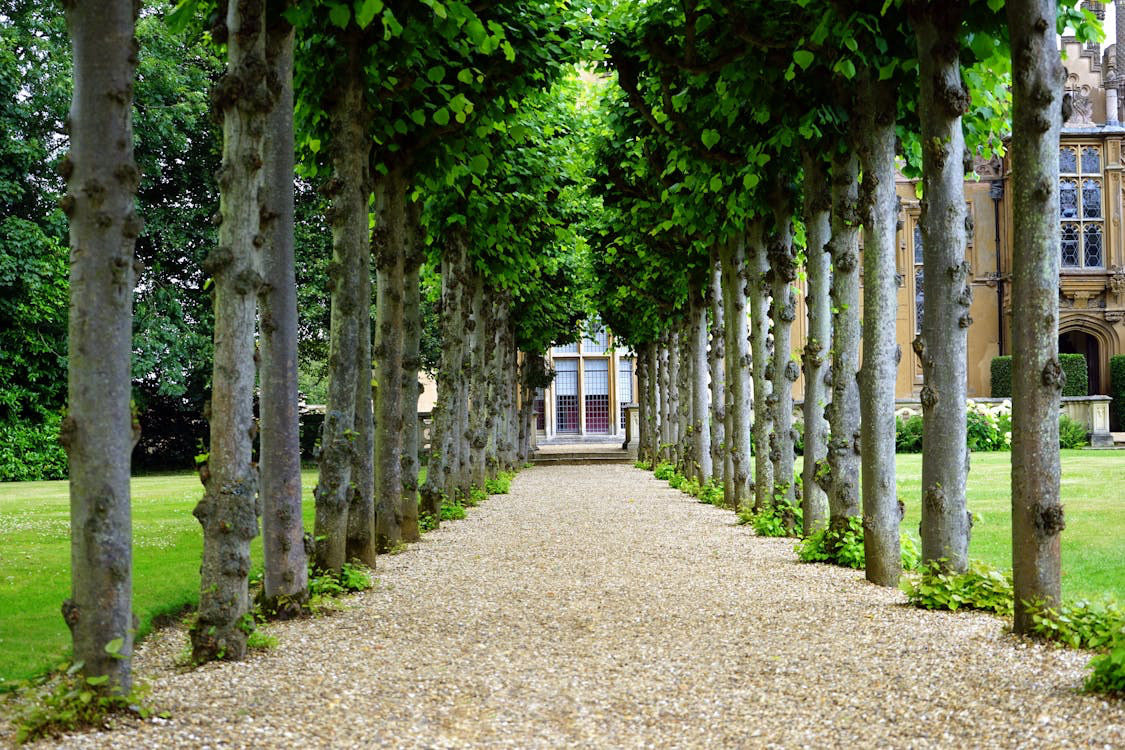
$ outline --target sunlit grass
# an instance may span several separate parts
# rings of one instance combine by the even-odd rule
[[[1062,587],[1065,600],[1100,598],[1108,594],[1125,603],[1125,451],[1066,450],[1062,452],[1061,497],[1065,512],[1066,528],[1062,537]],[[970,556],[1004,569],[1011,569],[1010,452],[972,453],[967,495],[969,508],[976,516],[970,544]],[[899,497],[907,504],[903,527],[917,536],[920,519],[921,475],[921,454],[901,454],[897,457]]]
[[[70,592],[69,500],[67,481],[0,483],[0,686],[39,673],[66,658],[70,638],[59,608]],[[142,635],[151,629],[153,619],[198,604],[199,568],[202,546],[201,528],[191,512],[204,490],[194,472],[136,477],[132,483],[134,546],[134,606]],[[311,529],[313,514],[312,489],[315,483],[315,471],[303,472],[305,526]],[[261,537],[252,544],[253,560],[261,564]]]

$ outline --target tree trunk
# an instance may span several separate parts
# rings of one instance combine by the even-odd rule
[[[408,243],[404,268],[403,350],[402,365],[402,492],[401,498],[403,521],[402,534],[406,543],[420,540],[418,491],[419,463],[419,430],[418,403],[421,387],[419,379],[420,358],[421,313],[420,269],[425,259],[422,232],[417,203],[409,208]]]
[[[1011,317],[1013,361],[1012,518],[1015,633],[1027,634],[1032,623],[1026,604],[1037,601],[1054,608],[1060,601],[1060,535],[1065,525],[1059,494],[1058,408],[1064,378],[1057,352],[1058,307],[1059,225],[1058,156],[1062,87],[1065,74],[1056,46],[1055,27],[1057,8],[1056,0],[1009,0],[1007,10],[1011,41],[1013,74],[1012,161],[1013,238],[1014,256]]]
[[[74,86],[70,112],[70,152],[59,167],[69,183],[62,205],[70,221],[70,283],[68,405],[59,436],[69,458],[72,596],[62,604],[62,613],[72,635],[74,661],[83,663],[86,677],[109,677],[102,690],[129,693],[133,645],[130,456],[140,430],[131,413],[132,302],[134,283],[134,246],[141,224],[133,209],[139,174],[133,158],[132,95],[135,72],[135,3],[78,1],[67,4],[66,14],[72,48]]]
[[[755,460],[755,489],[754,510],[761,510],[771,505],[775,482],[774,465],[771,459],[771,435],[774,431],[772,398],[771,353],[768,343],[770,322],[769,312],[770,306],[767,254],[763,239],[763,219],[752,222],[747,235],[746,285],[750,305],[754,416],[753,429]]]
[[[708,306],[707,295],[697,291],[693,296],[691,307],[690,354],[691,359],[692,429],[694,461],[694,475],[702,486],[712,479],[713,474],[708,407],[708,385],[709,373],[707,352],[708,338],[707,310]]]
[[[773,327],[772,388],[773,420],[774,424],[770,442],[770,454],[774,476],[773,503],[783,503],[790,508],[796,504],[794,475],[794,439],[792,385],[800,375],[799,365],[791,355],[791,338],[792,324],[796,316],[796,297],[793,287],[798,271],[793,239],[792,218],[792,203],[786,187],[779,187],[771,199],[774,222],[774,230],[767,252],[770,269],[771,301],[770,310]],[[786,529],[792,534],[794,520],[791,511],[785,510]]]
[[[864,253],[863,358],[860,377],[862,430],[861,453],[861,475],[866,579],[882,586],[897,586],[901,571],[899,527],[903,512],[897,498],[895,475],[895,383],[900,352],[895,335],[897,311],[896,233],[898,202],[895,192],[895,123],[897,91],[893,81],[875,82],[869,72],[859,84],[861,107],[864,114],[863,133],[858,150],[863,174]]]
[[[326,413],[322,429],[318,481],[315,491],[314,563],[317,570],[338,572],[345,561],[353,447],[350,436],[355,424],[355,407],[358,372],[356,354],[360,338],[360,307],[369,305],[368,299],[361,296],[361,280],[370,274],[362,260],[370,254],[368,203],[370,192],[368,162],[371,141],[367,136],[367,115],[357,39],[348,41],[349,60],[340,90],[334,92],[329,112],[330,143],[328,147],[334,175],[323,188],[332,201],[328,216],[333,236],[333,261],[329,268],[329,286],[331,293],[331,312]]]
[[[470,344],[471,350],[469,376],[469,485],[465,487],[466,495],[474,488],[483,488],[486,477],[487,417],[487,407],[486,340],[490,334],[485,317],[486,303],[483,278],[474,274],[471,303],[472,315],[470,326]]]
[[[260,319],[260,460],[264,570],[263,611],[287,618],[298,614],[307,596],[308,563],[303,525],[298,403],[297,353],[298,327],[294,250],[294,213],[293,28],[280,13],[270,13],[266,41],[266,56],[274,77],[279,84],[276,101],[266,123],[264,152],[265,160],[266,207],[261,218],[266,242],[264,249],[264,285],[259,293]]]
[[[745,273],[746,249],[744,236],[737,236],[722,244],[719,249],[723,277],[722,281],[725,358],[726,409],[728,417],[726,431],[733,478],[724,493],[726,504],[734,511],[750,503],[751,453],[752,395],[749,382],[751,357],[747,325],[747,283]]]
[[[825,406],[828,393],[825,382],[827,373],[826,360],[832,345],[830,290],[831,268],[828,245],[831,238],[829,185],[826,165],[819,151],[808,150],[803,153],[807,245],[805,266],[807,282],[806,306],[808,319],[808,330],[803,354],[804,370],[804,392],[802,409],[804,424],[804,446],[802,470],[802,484],[803,536],[808,536],[826,527],[828,519],[827,495],[817,480],[818,471],[827,456],[828,425],[825,419]]]
[[[859,367],[860,335],[859,294],[859,254],[858,159],[853,152],[834,154],[831,173],[832,210],[829,249],[832,265],[831,299],[833,312],[833,339],[830,381],[832,396],[828,411],[830,430],[827,459],[830,467],[828,492],[829,526],[835,532],[846,530],[850,518],[860,516],[859,478],[860,474],[860,408],[857,375]]]
[[[658,355],[658,376],[659,380],[658,393],[659,422],[658,426],[659,444],[659,461],[664,462],[671,462],[673,458],[672,446],[673,442],[673,430],[672,423],[674,411],[672,409],[670,393],[672,389],[672,382],[670,378],[670,345],[671,337],[669,332],[666,330],[661,333]]]
[[[223,658],[240,660],[245,654],[247,633],[243,619],[249,615],[248,575],[250,567],[250,541],[258,534],[258,475],[252,460],[252,442],[257,426],[254,418],[256,294],[262,282],[259,249],[262,244],[260,221],[263,180],[263,137],[270,98],[266,82],[264,51],[264,5],[240,0],[229,4],[226,20],[228,31],[228,69],[211,94],[223,118],[223,156],[219,176],[221,221],[218,246],[203,264],[214,280],[214,371],[210,409],[210,446],[207,466],[200,472],[206,492],[193,511],[203,530],[203,557],[201,567],[201,594],[197,619],[191,630],[193,660],[200,662]]]
[[[408,183],[400,165],[393,165],[387,174],[376,180],[377,240],[375,244],[376,290],[376,337],[374,350],[376,363],[375,439],[374,443],[375,469],[376,547],[380,553],[389,552],[401,544],[403,537],[402,491],[403,403],[402,375],[404,348],[404,272],[406,248],[409,239],[406,204]]]
[[[709,345],[708,355],[710,398],[710,443],[712,467],[712,478],[722,484],[726,496],[726,489],[733,481],[729,451],[727,450],[725,428],[727,419],[725,376],[725,359],[722,276],[722,269],[718,246],[713,246],[711,254],[710,283],[707,301],[710,314]],[[724,496],[725,501],[730,505],[731,497]]]
[[[644,344],[637,347],[637,434],[632,436],[637,443],[637,461],[651,461],[649,446],[651,428],[648,422],[651,415],[648,402],[649,377],[649,362],[652,349],[651,344]]]
[[[669,418],[671,437],[672,462],[679,473],[686,475],[687,471],[684,464],[686,431],[685,422],[685,410],[690,403],[690,394],[686,389],[686,368],[688,364],[683,356],[683,325],[679,324],[670,330],[669,343],[669,390],[668,394],[669,404]]]
[[[376,427],[373,411],[372,325],[370,307],[372,293],[371,272],[372,243],[364,243],[362,251],[356,261],[356,272],[359,280],[355,313],[357,320],[356,350],[352,353],[356,365],[355,388],[354,426],[349,439],[351,443],[351,467],[346,524],[345,556],[347,561],[356,560],[369,567],[375,567],[377,552],[375,537],[375,485],[374,444]]]
[[[920,88],[918,107],[923,147],[923,195],[921,221],[923,256],[924,309],[921,332],[912,345],[922,364],[924,383],[921,393],[923,428],[921,535],[923,562],[943,560],[945,568],[958,573],[967,570],[971,517],[966,505],[966,483],[969,460],[966,441],[967,341],[971,295],[966,249],[962,115],[967,111],[970,97],[961,80],[958,53],[963,4],[948,0],[944,3],[913,7],[911,18],[918,44]]]

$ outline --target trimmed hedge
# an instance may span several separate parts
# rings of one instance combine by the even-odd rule
[[[1110,368],[1111,394],[1113,401],[1111,405],[1114,418],[1115,425],[1118,430],[1125,428],[1125,355],[1116,355],[1110,358]]]
[[[996,356],[991,361],[990,371],[991,381],[991,398],[1010,398],[1012,394],[1012,355]]]
[[[1085,355],[1079,354],[1059,354],[1060,362],[1066,377],[1066,382],[1061,396],[1089,396],[1088,373]],[[990,368],[991,382],[991,397],[996,398],[1010,398],[1012,394],[1012,355],[993,357]],[[1122,375],[1125,384],[1125,370]]]
[[[1066,380],[1062,393],[1063,397],[1076,396],[1089,396],[1088,372],[1085,354],[1060,354],[1059,356],[1062,368],[1066,376]]]

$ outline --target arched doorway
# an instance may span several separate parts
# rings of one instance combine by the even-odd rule
[[[1059,354],[1083,354],[1086,359],[1089,388],[1088,393],[1092,394],[1103,394],[1101,379],[1101,358],[1099,341],[1095,336],[1080,330],[1070,330],[1059,335]]]

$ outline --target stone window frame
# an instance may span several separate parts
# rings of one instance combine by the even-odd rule
[[[1059,171],[1060,195],[1060,242],[1059,253],[1060,271],[1065,272],[1105,269],[1107,249],[1106,244],[1107,231],[1105,213],[1106,196],[1105,165],[1105,149],[1103,143],[1094,141],[1067,141],[1059,145],[1060,160]],[[1077,263],[1065,263],[1063,258],[1062,237],[1063,228],[1069,224],[1077,227]],[[1088,265],[1085,239],[1088,228],[1099,228],[1100,244],[1100,263]],[[1086,216],[1084,183],[1087,179],[1095,181],[1099,191],[1098,216]],[[1076,200],[1075,217],[1062,216],[1062,185],[1068,181],[1075,183],[1075,196]],[[1083,168],[1084,149],[1095,149],[1098,155],[1098,171],[1089,171]],[[1064,149],[1072,149],[1075,154],[1074,170],[1063,170],[1062,157]]]

